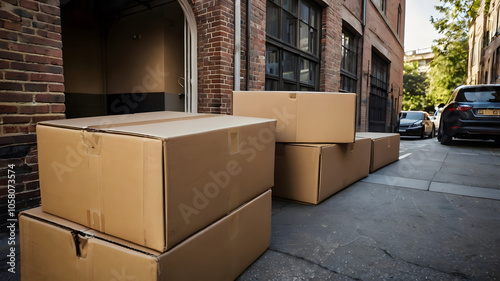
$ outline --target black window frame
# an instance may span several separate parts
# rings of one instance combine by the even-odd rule
[[[397,34],[400,35],[401,31],[401,26],[402,12],[402,8],[400,3],[398,7],[397,24]]]
[[[358,73],[358,55],[359,35],[352,31],[348,28],[344,26],[342,29],[341,50],[340,79],[340,86],[339,90],[343,92],[357,93]],[[354,58],[350,58],[349,62],[345,60],[346,55],[354,55]],[[350,63],[353,63],[354,71],[345,66]],[[349,46],[345,46],[345,41],[348,41]],[[344,40],[348,36],[349,40]]]
[[[319,91],[321,54],[321,18],[322,8],[312,0],[267,0],[266,13],[266,57],[265,90],[272,90]],[[293,17],[295,22],[295,42],[291,42],[284,37],[283,32],[284,16]],[[293,79],[286,79],[284,71],[286,57],[294,58],[294,62],[293,67],[288,74],[294,74]],[[307,50],[301,49],[301,26],[307,27],[307,31],[308,43]],[[279,9],[278,20],[270,21],[268,17],[271,9]],[[296,9],[287,9],[284,7],[286,3],[296,3]],[[308,70],[312,69],[312,72],[306,71],[305,77],[309,76],[309,80],[303,80],[304,72],[301,76],[301,70]],[[277,64],[273,66],[269,66],[271,58]],[[308,8],[307,16],[302,14],[304,8]],[[270,22],[277,23],[277,27],[268,25]],[[306,66],[306,64],[310,64],[307,69],[301,68]],[[278,73],[270,73],[270,69]]]

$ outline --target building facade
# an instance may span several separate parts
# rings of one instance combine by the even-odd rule
[[[122,0],[109,1],[87,0],[5,0],[0,3],[0,111],[1,115],[0,136],[0,205],[6,209],[9,192],[16,194],[16,211],[39,204],[39,192],[35,124],[43,120],[164,110],[232,114],[232,90],[264,90],[354,92],[358,97],[356,115],[357,131],[393,131],[402,101],[402,91],[405,0],[150,0],[144,1]],[[16,173],[16,181],[8,182],[8,164]],[[6,212],[1,212],[0,224],[6,224]]]
[[[425,49],[421,49],[406,51],[405,53],[404,62],[417,62],[418,64],[418,72],[428,74],[430,70],[431,65],[430,64],[434,57],[434,55],[431,48],[423,48]]]
[[[477,15],[469,31],[469,55],[468,76],[467,85],[488,84],[500,84],[500,69],[499,65],[500,45],[500,1],[496,0],[486,1],[482,0]]]

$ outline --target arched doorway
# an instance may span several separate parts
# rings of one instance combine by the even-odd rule
[[[130,0],[103,1],[93,0],[70,0],[61,2],[61,9],[64,71],[65,77],[66,110],[67,118],[169,110],[178,111],[197,112],[197,79],[196,24],[192,10],[187,0],[136,1]]]

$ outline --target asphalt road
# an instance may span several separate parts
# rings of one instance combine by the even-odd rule
[[[316,206],[309,206],[274,200],[273,205],[271,246],[261,257],[238,278],[242,281],[247,280],[500,280],[500,147],[490,142],[476,141],[458,141],[452,146],[442,146],[435,139],[401,139],[400,160],[377,171],[366,178],[352,185]]]
[[[451,146],[441,146],[435,138],[423,140],[401,139],[400,160],[383,168],[331,197],[317,206],[310,206],[277,200],[273,200],[271,245],[267,251],[240,276],[239,280],[493,280],[500,280],[500,147],[490,142],[474,141],[460,141]],[[1,269],[0,280],[19,280],[19,274],[7,273],[5,240],[1,240],[0,249]]]

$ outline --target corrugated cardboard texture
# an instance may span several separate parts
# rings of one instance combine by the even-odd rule
[[[108,280],[233,280],[268,248],[270,241],[271,215],[271,192],[267,191],[261,195],[184,241],[169,251],[162,254],[127,242],[93,230],[87,231],[82,226],[43,212],[38,208],[23,212],[20,216],[21,256],[21,276],[23,281],[54,280],[83,280],[87,281]]]
[[[255,91],[248,92],[242,91],[235,91],[233,94],[233,115],[246,116],[277,119],[277,142],[310,143],[350,143],[354,142],[355,136],[355,105],[356,103],[355,94],[339,93],[297,92],[279,92],[267,91],[263,92]]]
[[[356,139],[356,143],[350,144],[277,144],[276,152],[275,185],[273,188],[273,195],[282,198],[312,204],[317,204],[346,187],[369,174],[371,139]]]
[[[217,115],[163,112],[96,118],[90,118],[45,122],[38,125],[37,129],[42,207],[45,211],[68,219],[114,236],[160,251],[164,251],[258,195],[273,185],[274,169],[274,138],[275,120]]]
[[[370,138],[372,141],[371,153],[370,168],[370,172],[373,172],[399,159],[400,138],[400,134],[390,133],[382,133],[364,132],[355,133],[357,137]]]

